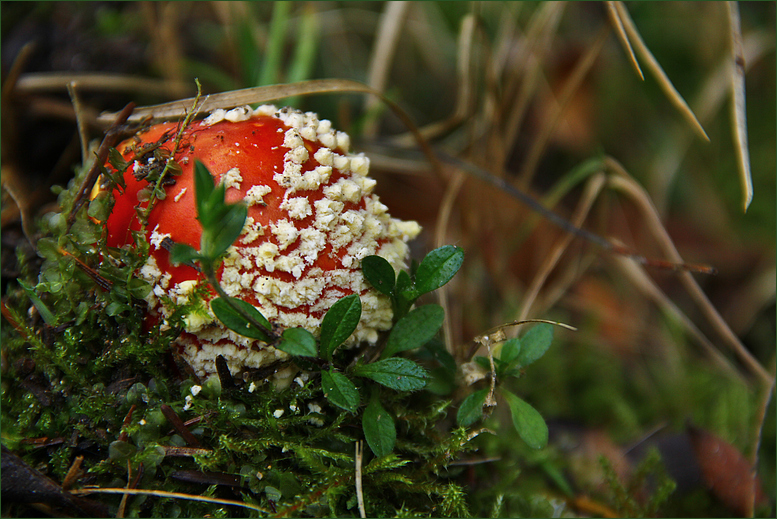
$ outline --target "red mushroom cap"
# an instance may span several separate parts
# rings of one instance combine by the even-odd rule
[[[192,291],[202,281],[202,275],[189,265],[171,266],[168,252],[162,245],[165,238],[199,248],[202,229],[196,218],[193,166],[195,157],[205,164],[217,181],[226,184],[226,202],[244,201],[248,206],[248,218],[240,238],[229,250],[217,275],[227,294],[245,300],[259,309],[270,321],[283,327],[302,327],[317,334],[324,313],[342,296],[359,293],[363,308],[361,321],[349,343],[377,341],[377,332],[391,327],[392,311],[389,299],[370,287],[361,274],[360,259],[375,253],[387,259],[395,269],[406,268],[407,242],[421,232],[417,222],[404,222],[390,217],[385,207],[372,192],[376,181],[368,177],[369,160],[365,156],[348,154],[349,138],[345,133],[332,131],[330,121],[318,120],[316,114],[264,105],[255,110],[247,106],[228,111],[216,110],[206,119],[186,127],[174,158],[184,171],[166,189],[166,198],[156,201],[148,217],[147,236],[152,252],[139,274],[154,287],[148,298],[151,318],[164,320],[174,310],[163,302],[166,296],[178,304],[187,302]],[[182,354],[200,376],[216,372],[215,358],[222,354],[233,372],[262,366],[286,355],[266,344],[233,333],[215,319],[207,305],[187,317],[187,327],[176,343]],[[115,190],[116,205],[106,223],[109,246],[118,247],[133,243],[131,231],[142,229],[136,213],[140,191],[149,184],[142,178],[146,169],[155,167],[153,153],[141,154],[144,147],[156,142],[171,154],[178,129],[176,123],[163,123],[153,127],[118,146],[126,161],[136,159],[123,176],[127,186],[123,193]]]

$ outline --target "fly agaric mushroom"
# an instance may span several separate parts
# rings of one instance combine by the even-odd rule
[[[369,159],[361,154],[348,154],[349,136],[333,130],[329,121],[317,119],[316,114],[265,105],[253,110],[249,107],[215,111],[206,118],[185,128],[174,158],[183,170],[166,189],[166,197],[155,202],[147,221],[150,256],[138,274],[154,287],[147,298],[150,318],[164,323],[174,310],[167,299],[177,304],[189,303],[195,287],[204,282],[200,273],[190,265],[171,265],[166,247],[170,240],[198,248],[202,229],[197,219],[193,175],[194,159],[201,160],[218,182],[226,184],[226,203],[245,201],[249,213],[242,233],[225,257],[216,277],[227,294],[253,304],[269,321],[284,328],[301,327],[317,335],[324,314],[338,299],[356,292],[362,301],[362,319],[348,343],[377,342],[378,332],[389,328],[393,317],[390,300],[369,286],[360,271],[360,260],[373,253],[383,257],[396,269],[406,268],[407,242],[421,232],[417,222],[394,219],[372,191],[376,181],[368,176]],[[215,358],[222,354],[232,372],[265,365],[287,355],[268,344],[239,335],[221,325],[205,302],[186,317],[186,328],[174,344],[199,376],[216,373]],[[106,222],[108,246],[119,247],[133,243],[131,231],[141,229],[135,206],[146,207],[149,202],[137,200],[148,184],[143,177],[155,164],[154,153],[143,153],[155,144],[172,153],[178,129],[175,123],[161,123],[119,145],[119,151],[130,164],[125,173],[126,190],[114,190],[115,206]]]

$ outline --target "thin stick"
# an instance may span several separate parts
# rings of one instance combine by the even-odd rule
[[[617,10],[614,1],[606,1],[605,4],[608,16],[612,24],[616,31],[617,36],[628,56],[633,68],[641,80],[644,81],[644,76],[637,60],[630,42],[624,28],[623,23]]]
[[[745,213],[753,199],[753,188],[748,147],[748,143],[745,98],[745,65],[738,3],[730,0],[727,4],[727,10],[730,27],[732,60],[734,65],[731,69],[731,78],[733,102],[731,106],[735,147],[735,151],[737,156],[739,173],[743,192],[743,204]]]
[[[669,100],[689,123],[701,138],[708,142],[709,138],[693,112],[671,82],[656,59],[652,54],[639,33],[625,6],[622,1],[617,1],[615,6],[630,40],[635,46],[642,59],[646,64],[649,71],[653,74],[662,90],[665,92]]]
[[[360,516],[362,518],[366,518],[366,512],[364,502],[362,480],[362,470],[363,448],[363,442],[360,440],[355,443],[355,482],[357,499]]]
[[[84,488],[69,491],[73,495],[87,495],[96,493],[109,494],[146,495],[159,497],[189,500],[236,506],[255,510],[269,514],[269,510],[263,508],[249,503],[238,501],[194,495],[158,490],[138,489],[116,488]]]
[[[367,83],[375,90],[381,92],[385,91],[386,86],[396,49],[400,40],[400,36],[405,25],[404,21],[411,4],[406,1],[394,1],[385,3],[385,9],[381,15],[369,68]],[[367,138],[373,138],[377,135],[378,120],[373,118],[366,123],[362,135]],[[368,97],[365,102],[365,112],[371,112],[378,104],[379,100],[374,97]]]
[[[97,152],[96,157],[79,190],[75,197],[72,209],[68,217],[68,226],[72,225],[79,210],[87,200],[88,196],[101,173],[101,168],[107,159],[110,148],[114,147],[119,143],[122,138],[121,128],[129,119],[135,107],[134,103],[130,101],[116,117],[111,127],[107,132]]]

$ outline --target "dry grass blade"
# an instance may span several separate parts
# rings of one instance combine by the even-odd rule
[[[146,495],[166,498],[181,499],[228,505],[246,508],[269,514],[269,511],[259,506],[244,502],[218,498],[216,498],[158,490],[115,488],[84,488],[69,491],[73,495],[86,495],[98,493],[107,494]]]
[[[589,47],[585,55],[579,60],[570,76],[563,87],[553,113],[546,119],[529,153],[523,168],[518,176],[517,183],[522,186],[528,186],[544,153],[550,138],[557,127],[573,95],[579,87],[601,51],[609,33],[609,26],[603,26],[600,30],[595,42]]]
[[[355,447],[355,482],[357,499],[360,517],[366,518],[366,513],[363,494],[362,471],[363,449],[362,440],[356,442]]]
[[[732,108],[732,113],[735,147],[743,193],[743,208],[746,212],[752,200],[753,194],[753,189],[748,146],[745,97],[745,65],[738,2],[728,1],[727,8],[730,28],[732,57],[734,65],[731,69],[731,79],[733,99]]]
[[[655,155],[655,160],[651,168],[650,194],[659,210],[663,215],[667,202],[669,187],[676,175],[692,141],[692,135],[687,132],[678,124],[666,139],[667,145]],[[708,123],[720,109],[729,91],[729,85],[727,78],[731,76],[730,68],[732,64],[730,57],[726,56],[721,61],[720,65],[709,75],[701,89],[692,102],[693,107],[701,122]],[[768,33],[756,32],[745,37],[743,43],[744,60],[746,71],[765,56],[774,46],[774,39]]]
[[[732,364],[712,343],[691,320],[658,286],[647,274],[644,267],[622,257],[614,256],[612,260],[615,265],[634,287],[650,299],[667,314],[671,315],[678,319],[687,332],[721,368],[742,380],[742,375]]]
[[[477,26],[475,16],[469,12],[462,20],[457,41],[457,79],[456,83],[457,89],[456,103],[452,114],[444,120],[434,122],[418,129],[425,138],[430,140],[447,133],[455,128],[465,120],[473,111],[475,104],[475,76],[473,72],[474,65],[473,57],[473,43]],[[410,146],[413,141],[413,134],[396,135],[392,140],[397,146]]]
[[[340,93],[366,93],[379,97],[413,134],[418,144],[429,161],[438,178],[444,179],[441,165],[433,151],[408,114],[397,104],[369,86],[353,80],[341,79],[319,79],[287,84],[283,84],[249,88],[208,95],[200,104],[199,113],[206,113],[220,108],[225,109],[246,105],[272,102],[280,99],[302,95]],[[150,117],[156,120],[183,118],[196,98],[190,98],[162,104],[136,108],[127,122],[137,122]],[[98,118],[103,121],[114,121],[117,114],[104,113]]]
[[[86,165],[88,158],[88,135],[86,126],[86,122],[83,116],[83,105],[78,94],[76,89],[79,85],[75,82],[71,82],[66,86],[75,112],[77,127],[81,149],[81,163]]]
[[[507,159],[507,155],[514,147],[521,124],[526,114],[531,100],[536,90],[541,71],[542,60],[549,48],[566,5],[564,2],[549,2],[541,4],[530,22],[526,38],[523,59],[516,63],[509,63],[512,77],[505,78],[505,94],[500,107],[500,111],[508,115],[500,122],[506,136],[503,139],[504,145],[500,157],[499,170],[503,169],[503,165]],[[500,132],[492,132],[496,135]]]
[[[367,84],[377,91],[384,92],[398,44],[401,36],[408,10],[411,4],[406,1],[396,1],[394,2],[387,2],[378,26],[375,44],[370,62]],[[373,118],[365,125],[364,132],[365,137],[372,138],[377,134],[378,126],[378,120]],[[370,112],[377,107],[379,100],[374,97],[368,97],[365,102],[365,111]]]
[[[628,56],[629,60],[638,76],[644,81],[644,76],[634,53],[634,51],[630,43],[614,1],[605,1],[608,16],[615,30],[617,36]]]
[[[693,112],[668,78],[660,65],[648,48],[644,42],[628,12],[623,2],[619,1],[615,4],[621,20],[632,44],[633,44],[650,71],[658,81],[659,85],[665,93],[670,101],[678,110],[702,139],[709,142],[709,138]]]
[[[436,220],[435,243],[435,247],[440,247],[447,243],[447,239],[448,235],[447,231],[455,201],[464,183],[466,176],[463,171],[457,171],[453,176],[447,187],[438,211],[438,215]],[[445,319],[443,322],[443,335],[447,352],[454,354],[454,349],[453,339],[454,333],[452,319]],[[450,310],[449,297],[450,285],[448,284],[437,290],[437,296],[438,302],[443,308],[447,316]]]
[[[550,253],[543,263],[540,271],[534,277],[525,297],[517,318],[518,321],[526,319],[541,289],[550,274],[555,267],[574,236],[568,232],[554,245]],[[605,183],[604,175],[600,172],[591,177],[586,184],[584,192],[572,218],[571,223],[577,227],[581,227]]]
[[[636,205],[641,212],[647,229],[656,240],[668,259],[676,264],[682,264],[683,260],[662,223],[658,213],[647,194],[615,159],[607,156],[606,161],[608,169],[616,173],[608,179],[610,187],[627,195]],[[699,307],[707,320],[728,346],[734,352],[753,374],[757,376],[765,384],[772,384],[772,377],[752,354],[744,346],[706,296],[700,286],[689,272],[678,272],[679,279],[688,293]]]
[[[773,358],[770,371],[772,375],[772,384],[764,387],[759,404],[757,416],[757,424],[755,428],[755,440],[753,443],[752,450],[748,458],[752,467],[758,467],[758,455],[763,438],[763,429],[765,425],[767,410],[775,389],[774,383],[776,366]],[[751,511],[755,509],[757,494],[756,490],[758,483],[755,471],[753,473],[753,484],[752,501],[749,505]]]
[[[75,82],[81,91],[142,93],[153,96],[180,96],[192,90],[191,85],[185,82],[175,82],[153,79],[131,75],[110,73],[80,73],[54,72],[48,73],[40,72],[38,73],[27,73],[20,76],[15,88],[17,91],[27,93],[46,92],[66,89],[68,84]]]

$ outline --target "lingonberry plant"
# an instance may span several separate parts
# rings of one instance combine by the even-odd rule
[[[392,219],[373,194],[365,156],[347,154],[348,140],[312,115],[263,107],[251,116],[249,108],[213,114],[199,124],[188,116],[181,124],[155,125],[107,153],[106,164],[82,168],[68,188],[59,190],[60,210],[41,221],[40,265],[27,259],[17,286],[3,297],[3,315],[13,328],[3,327],[4,380],[20,380],[20,384],[3,384],[3,444],[22,455],[12,460],[29,478],[29,488],[54,488],[56,496],[39,497],[72,515],[184,516],[256,514],[281,516],[378,515],[466,516],[469,503],[463,485],[450,472],[452,461],[474,448],[472,440],[486,430],[476,423],[490,411],[495,394],[505,397],[521,436],[534,448],[544,445],[544,423],[531,407],[503,387],[503,380],[517,375],[546,349],[551,336],[541,326],[519,341],[507,341],[494,361],[491,389],[477,391],[463,401],[454,421],[450,413],[460,369],[437,336],[445,318],[443,309],[420,298],[450,282],[464,261],[464,250],[453,246],[438,247],[405,271],[406,241],[418,233],[418,224]],[[237,153],[217,151],[222,135],[257,146],[255,154],[237,165],[226,159]],[[82,205],[85,180],[96,166],[104,179]],[[302,246],[279,250],[298,235]],[[122,501],[111,493],[131,496]]]

